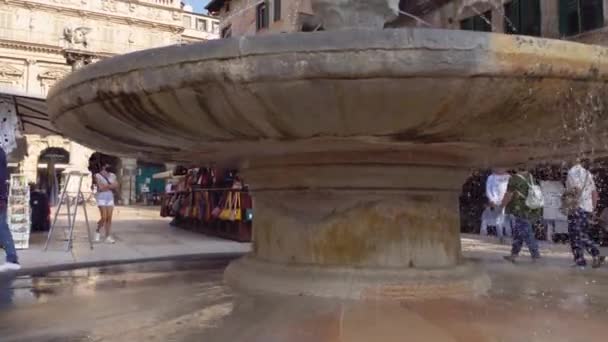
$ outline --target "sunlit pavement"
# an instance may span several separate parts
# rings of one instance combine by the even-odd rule
[[[223,253],[244,253],[250,251],[250,243],[240,243],[208,236],[169,226],[170,218],[163,218],[159,216],[160,209],[156,207],[116,207],[114,215],[113,234],[117,240],[117,244],[95,243],[93,250],[89,246],[84,217],[80,211],[75,227],[73,250],[67,251],[67,243],[64,239],[65,220],[59,222],[58,227],[53,234],[48,250],[44,252],[44,244],[47,238],[47,233],[33,233],[30,239],[30,248],[18,251],[21,263],[24,268],[23,273],[33,270],[73,267],[81,265],[93,265],[116,262],[128,262],[162,258],[174,258]],[[96,207],[88,207],[90,229],[94,230],[100,215]]]
[[[492,278],[492,287],[489,293],[465,300],[436,300],[416,302],[399,302],[324,300],[298,296],[294,297],[236,294],[222,284],[222,275],[227,259],[148,263],[77,270],[1,279],[0,289],[0,341],[255,341],[263,342],[358,341],[605,341],[608,318],[608,267],[600,269],[582,269],[569,267],[568,246],[543,244],[544,260],[533,265],[524,254],[520,263],[514,265],[501,260],[503,252],[508,251],[509,246],[491,243],[493,239],[479,239],[475,236],[463,236],[463,244],[467,261],[475,263],[480,272],[486,272]]]

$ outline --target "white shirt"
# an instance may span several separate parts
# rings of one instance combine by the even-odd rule
[[[557,181],[540,181],[540,184],[543,195],[544,200],[543,213],[543,218],[547,220],[567,220],[566,216],[563,215],[560,210],[561,206],[561,198],[565,190],[564,186],[561,182]]]
[[[490,202],[496,205],[501,204],[504,197],[506,193],[510,177],[510,174],[493,174],[488,177],[486,183],[486,195]]]
[[[577,164],[571,168],[568,172],[566,186],[568,189],[575,188],[581,189],[581,197],[579,200],[579,207],[587,212],[592,212],[594,211],[592,195],[595,190],[596,192],[596,186],[593,177],[593,175],[579,164]]]
[[[99,173],[95,175],[97,183],[97,184],[102,185],[108,185],[114,183],[116,183],[117,179],[115,174],[111,173],[108,174],[107,179]],[[97,196],[98,201],[101,200],[105,200],[109,201],[114,199],[114,196],[112,190],[108,190],[104,191],[98,191]]]
[[[482,216],[482,222],[485,222],[487,225],[492,226],[498,226],[498,219],[500,215],[500,210],[498,209],[493,209],[489,207],[488,207],[483,211]]]

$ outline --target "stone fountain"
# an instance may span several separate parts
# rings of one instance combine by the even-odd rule
[[[462,260],[459,232],[458,195],[471,167],[512,166],[533,160],[562,158],[584,149],[604,150],[605,137],[601,93],[605,92],[608,78],[608,48],[554,40],[496,34],[428,29],[380,29],[396,16],[397,0],[317,1],[312,5],[328,31],[232,38],[204,43],[147,50],[107,59],[72,74],[54,87],[48,97],[53,123],[72,139],[100,150],[151,159],[181,161],[225,161],[238,164],[253,191],[255,203],[254,249],[250,256],[233,263],[226,271],[226,281],[237,289],[262,293],[308,296],[316,301],[419,300],[442,297],[469,298],[488,290],[488,277]],[[284,340],[258,328],[253,334],[261,341]],[[580,127],[581,111],[588,114],[593,132]],[[355,334],[343,341],[366,340]],[[321,316],[321,303],[310,314]],[[353,332],[367,329],[355,324]]]

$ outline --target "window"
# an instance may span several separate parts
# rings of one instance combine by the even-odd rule
[[[274,21],[280,21],[281,19],[281,0],[274,0],[273,10],[274,14]]]
[[[207,21],[204,19],[200,19],[199,17],[196,22],[196,29],[200,31],[207,31]]]
[[[479,31],[488,32],[492,32],[492,24],[491,26],[492,18],[491,11],[484,12],[485,13],[468,18],[460,21],[460,27],[462,30]]]
[[[227,38],[231,37],[231,26],[229,25],[225,27],[222,30],[221,34],[221,38]]]
[[[219,29],[219,23],[217,22],[212,22],[212,32],[214,33],[218,33]]]
[[[102,32],[102,40],[105,42],[114,42],[115,40],[115,32],[114,27],[110,26],[105,26],[107,27],[103,27]]]
[[[13,24],[12,26],[13,13],[7,12],[0,12],[0,28],[12,28]]]
[[[256,7],[256,26],[257,30],[268,28],[268,8],[266,2],[263,2]]]
[[[541,17],[540,0],[514,0],[511,2],[504,5],[505,19],[504,28],[505,26],[505,33],[512,34],[517,34],[533,36],[540,36],[541,32]]]
[[[230,1],[226,1],[225,7],[225,11],[226,13],[230,12]]]
[[[183,17],[183,24],[184,28],[189,29],[193,28],[192,27],[192,21],[191,16],[185,15]]]
[[[564,36],[569,36],[596,29],[602,27],[604,22],[603,9],[603,0],[560,0],[559,15],[559,21],[560,33]]]

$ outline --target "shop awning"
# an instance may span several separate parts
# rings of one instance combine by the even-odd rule
[[[173,177],[173,170],[169,170],[169,171],[160,172],[155,174],[153,174],[152,178],[155,179],[168,179]]]
[[[19,128],[22,134],[34,134],[43,136],[52,135],[62,135],[51,124],[49,116],[45,97],[25,94],[10,90],[0,89],[0,100],[13,106],[19,122]]]

